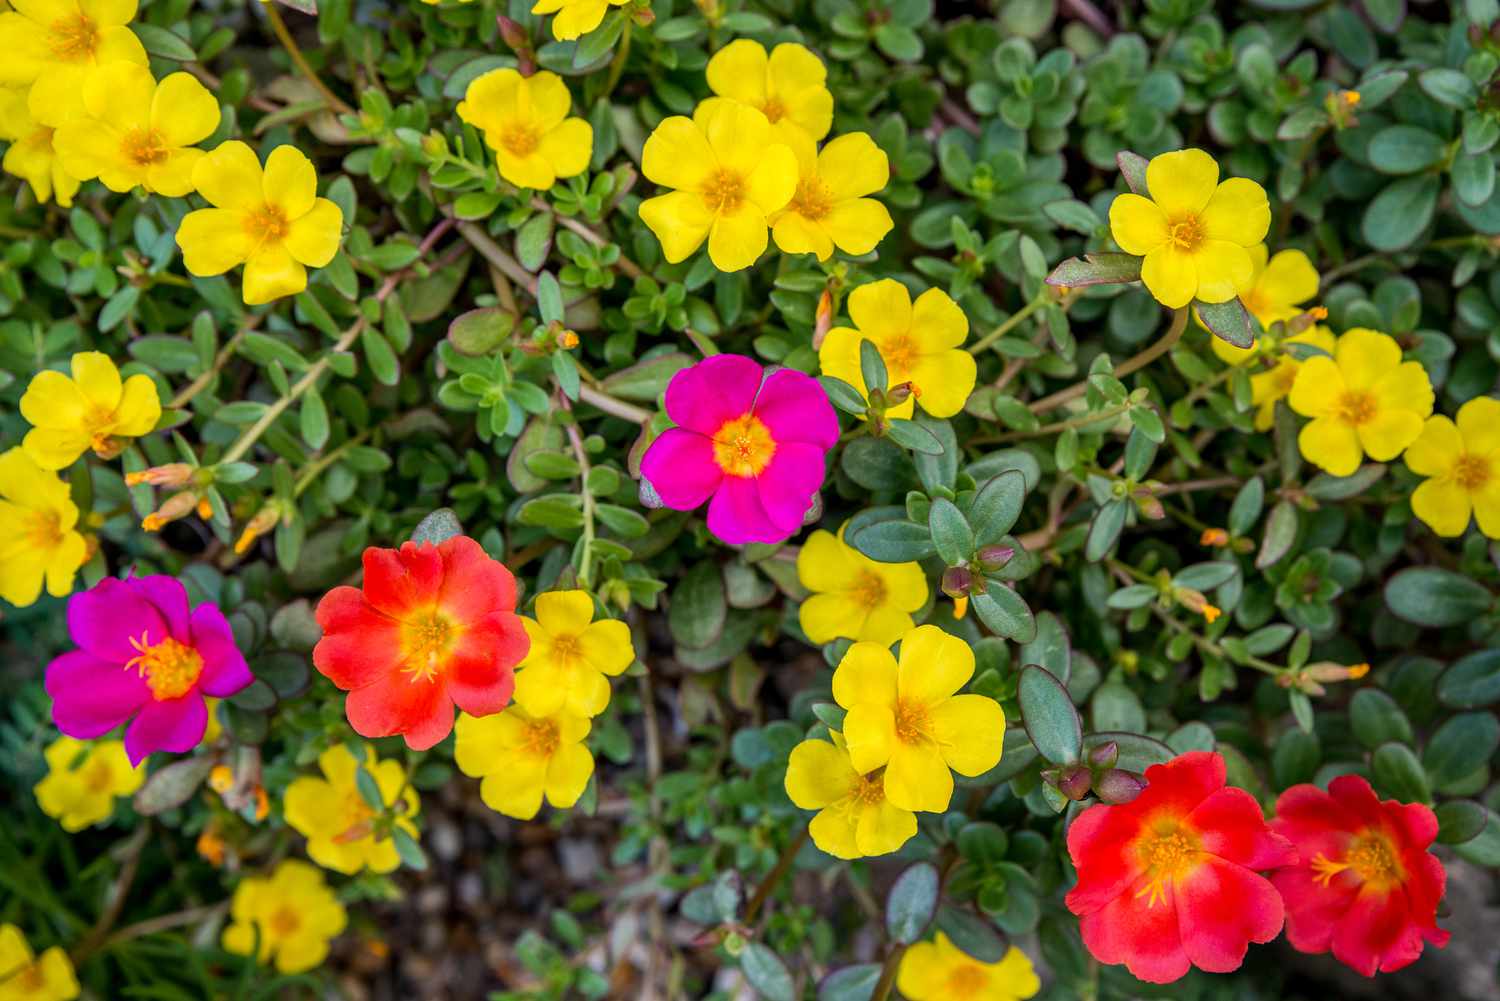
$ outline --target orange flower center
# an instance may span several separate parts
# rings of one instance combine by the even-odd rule
[[[975,998],[981,996],[988,986],[988,976],[985,970],[976,964],[962,963],[952,969],[946,980],[949,996],[959,998]]]
[[[920,349],[912,337],[904,333],[886,339],[880,346],[880,352],[891,374],[902,373],[910,371],[920,355]]]
[[[1175,248],[1184,252],[1191,252],[1197,249],[1204,239],[1202,224],[1196,215],[1187,215],[1169,225],[1169,233],[1170,241]]]
[[[818,220],[828,215],[833,205],[833,194],[818,178],[814,177],[799,182],[791,204],[791,210],[809,220]]]
[[[864,806],[874,806],[882,804],[885,798],[883,776],[879,771],[865,775],[857,776],[855,785],[851,794],[852,798],[857,805]]]
[[[1343,861],[1334,861],[1319,853],[1313,858],[1311,865],[1316,881],[1326,887],[1341,872],[1352,871],[1362,883],[1371,884],[1378,889],[1388,889],[1404,882],[1405,873],[1398,859],[1396,850],[1386,835],[1377,831],[1367,831],[1352,841]]]
[[[573,634],[554,635],[552,642],[552,658],[563,665],[568,666],[581,659],[581,645],[580,638]]]
[[[102,760],[96,759],[87,767],[82,777],[85,786],[94,793],[102,793],[108,791],[112,783],[112,774],[108,763]]]
[[[337,844],[347,844],[361,840],[373,832],[375,811],[364,798],[356,783],[347,789],[343,797],[342,813],[347,825],[332,840]]]
[[[1471,492],[1480,490],[1490,481],[1492,473],[1488,459],[1484,456],[1465,453],[1460,456],[1453,467],[1453,478],[1460,487]]]
[[[884,580],[873,570],[865,570],[860,572],[851,591],[851,595],[856,605],[867,611],[873,611],[884,603],[887,597],[887,589]]]
[[[725,474],[740,477],[756,476],[769,464],[776,450],[776,444],[765,424],[751,413],[726,421],[712,438],[715,460]]]
[[[40,962],[33,962],[16,973],[14,980],[23,997],[32,994],[38,994],[47,986],[42,967]]]
[[[894,727],[897,738],[903,743],[911,745],[925,742],[931,725],[929,710],[926,706],[912,700],[898,698],[894,707]]]
[[[1166,888],[1170,881],[1194,865],[1199,849],[1198,838],[1177,823],[1158,827],[1141,842],[1139,852],[1146,869],[1148,881],[1135,896],[1148,896],[1148,907],[1153,907],[1166,896]]]
[[[781,100],[777,97],[772,96],[767,99],[761,109],[770,123],[775,123],[787,115],[787,109]]]
[[[1297,363],[1281,362],[1272,374],[1273,384],[1280,397],[1290,394],[1295,383],[1298,370]]]
[[[63,536],[60,513],[54,510],[32,511],[27,524],[26,537],[31,547],[44,550],[54,548],[61,543]]]
[[[1367,423],[1374,419],[1378,411],[1378,405],[1373,395],[1366,391],[1349,390],[1341,395],[1336,406],[1337,416],[1349,424],[1357,427]]]
[[[291,227],[284,210],[279,206],[268,203],[247,213],[244,222],[245,230],[259,242],[278,242],[285,238]]]
[[[99,31],[95,22],[84,14],[79,14],[58,19],[49,26],[49,47],[54,57],[62,61],[75,62],[93,58],[97,51]]]
[[[202,656],[193,648],[169,637],[156,644],[148,644],[145,635],[130,640],[132,646],[139,654],[125,663],[126,669],[135,668],[140,676],[145,678],[154,698],[159,701],[179,698],[187,694],[196,684],[203,670]]]
[[[1270,304],[1261,289],[1257,286],[1246,292],[1240,294],[1239,299],[1247,311],[1259,319],[1266,313]]]
[[[744,201],[745,193],[744,178],[736,172],[722,168],[709,178],[701,193],[713,212],[727,214],[735,212]]]
[[[295,909],[288,905],[279,908],[271,915],[267,923],[272,937],[282,939],[291,937],[297,932],[301,925],[301,917]]]
[[[522,746],[527,753],[537,757],[550,758],[555,752],[560,742],[558,727],[552,720],[547,719],[529,721],[523,733]]]
[[[451,622],[443,615],[434,610],[409,620],[404,624],[402,642],[407,655],[402,670],[413,675],[413,681],[430,679],[440,670],[455,636],[455,630]]]
[[[502,132],[501,144],[506,151],[517,157],[526,157],[535,151],[539,145],[540,137],[536,128],[527,123],[513,123]]]
[[[167,160],[169,153],[165,138],[157,129],[146,127],[137,127],[126,132],[121,143],[122,152],[127,160],[140,167],[144,167],[162,163]]]

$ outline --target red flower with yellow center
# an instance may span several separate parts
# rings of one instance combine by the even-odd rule
[[[352,728],[367,738],[401,734],[412,749],[428,749],[452,732],[455,704],[470,715],[483,716],[499,712],[509,703],[514,687],[514,667],[525,657],[530,643],[515,611],[516,591],[513,575],[470,538],[458,536],[438,544],[405,542],[399,550],[369,548],[364,551],[364,588],[337,587],[323,597],[316,616],[325,633],[312,654],[317,669],[349,694],[345,710]]]
[[[1296,785],[1281,794],[1272,828],[1296,844],[1301,862],[1271,877],[1287,906],[1287,938],[1297,950],[1310,953],[1332,952],[1337,959],[1366,976],[1397,970],[1418,959],[1427,941],[1442,948],[1451,936],[1435,924],[1436,909],[1445,889],[1445,870],[1429,849],[1439,829],[1434,813],[1424,805],[1379,800],[1366,779],[1348,774],[1334,779],[1326,792],[1311,785]]]
[[[1067,907],[1079,916],[1082,939],[1094,958],[1105,963],[1124,963],[1138,979],[1161,984],[1179,979],[1193,966],[1209,972],[1229,972],[1241,966],[1250,942],[1269,942],[1283,927],[1282,897],[1260,871],[1295,864],[1298,855],[1290,843],[1267,826],[1256,799],[1244,790],[1227,786],[1224,758],[1213,752],[1191,752],[1146,770],[1147,789],[1127,805],[1095,805],[1079,815],[1068,832],[1068,850],[1078,873],[1078,884],[1066,897]]]

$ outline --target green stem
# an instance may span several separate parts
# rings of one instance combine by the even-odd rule
[[[579,468],[582,505],[582,532],[578,547],[578,582],[586,590],[591,588],[592,545],[595,537],[595,502],[587,482],[591,468],[580,430],[575,419],[566,423],[566,433]],[[558,399],[565,410],[571,411],[571,406],[566,395],[559,388]]]
[[[331,110],[347,114],[355,114],[355,109],[332,92],[307,60],[289,31],[273,0],[261,5],[276,36],[298,69],[319,92]]]
[[[604,100],[608,98],[620,80],[627,61],[631,45],[633,21],[628,15],[621,15],[626,17],[621,42],[613,58],[602,94],[599,99]]]
[[[226,343],[218,353],[209,369],[198,377],[174,397],[168,404],[168,409],[178,409],[185,406],[201,392],[222,371],[247,333],[253,328],[255,322],[253,318]]]
[[[1043,286],[1036,296],[1015,313],[979,340],[967,347],[969,353],[977,355],[1017,326],[1044,304],[1050,296],[1049,287]]]
[[[983,436],[972,439],[972,444],[996,444],[1049,436],[1071,429],[1081,428],[1107,421],[1128,412],[1133,405],[1127,402],[1027,431],[1018,431],[992,436]]]
[[[1172,349],[1185,331],[1188,317],[1188,309],[1184,307],[1174,311],[1172,322],[1166,334],[1146,349],[1114,368],[1113,373],[1115,378],[1120,379],[1144,367]],[[1029,409],[1034,413],[1043,413],[1055,409],[1085,393],[1089,384],[1087,378],[1065,389],[1030,404]]]
[[[584,384],[579,387],[579,400],[609,414],[634,423],[644,425],[653,418],[654,413],[621,400],[591,386]]]
[[[318,476],[330,466],[341,459],[349,450],[363,442],[371,434],[370,429],[366,429],[316,460],[308,466],[294,484],[293,496],[298,499],[316,480]]]
[[[892,991],[906,946],[898,944],[892,947],[882,967],[881,975],[871,995],[871,1001],[886,1001]]]
[[[810,830],[805,825],[802,830],[788,842],[770,873],[762,880],[748,904],[744,913],[743,924],[749,926],[753,924],[765,902],[790,869],[794,859],[809,836]]]

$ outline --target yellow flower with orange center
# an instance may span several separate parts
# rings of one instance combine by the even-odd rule
[[[71,356],[71,376],[49,369],[34,376],[20,402],[20,412],[33,426],[21,445],[27,456],[43,469],[58,470],[70,465],[89,449],[105,460],[118,456],[128,440],[154,431],[162,412],[156,383],[146,374],[136,374],[122,381],[118,368],[108,356],[99,352],[79,352]]]
[[[890,802],[880,771],[861,773],[855,766],[842,733],[830,731],[831,742],[813,739],[802,741],[791,752],[784,784],[788,797],[801,809],[817,811],[808,828],[816,847],[835,858],[848,859],[884,855],[896,851],[918,832],[915,814]]]
[[[607,619],[594,620],[594,601],[584,590],[548,591],[537,596],[535,604],[536,618],[520,619],[531,642],[527,656],[518,666],[514,699],[534,715],[549,716],[563,710],[587,718],[603,713],[610,699],[609,677],[621,674],[635,659],[629,627],[623,621]]]
[[[799,623],[810,640],[820,645],[841,637],[890,645],[914,626],[912,613],[921,609],[929,599],[926,575],[917,562],[895,564],[875,562],[844,542],[844,526],[836,535],[820,528],[809,536],[797,556],[797,570],[800,583],[814,593],[803,602],[799,611]]]
[[[788,206],[772,217],[774,242],[785,253],[814,253],[820,261],[829,259],[835,247],[851,255],[867,255],[894,226],[886,206],[869,196],[883,189],[889,181],[888,157],[865,133],[857,132],[835,138],[818,151],[813,142],[799,132],[789,136],[788,143],[798,161],[799,181]]]
[[[83,95],[87,81],[96,69],[124,61],[144,67],[149,63],[143,45],[127,25],[136,16],[137,0],[19,0],[12,10],[0,14],[0,86],[30,87],[28,102],[32,116],[40,123],[55,126],[84,111]]]
[[[1411,471],[1426,478],[1411,495],[1412,511],[1437,534],[1449,537],[1459,536],[1468,528],[1472,514],[1485,537],[1500,538],[1500,401],[1490,397],[1477,397],[1460,406],[1455,420],[1442,415],[1431,416],[1405,453],[1404,461]]]
[[[33,789],[42,811],[57,820],[66,832],[77,832],[109,818],[113,811],[116,797],[133,795],[145,780],[145,769],[131,767],[123,742],[116,740],[80,741],[68,736],[59,736],[43,752],[49,772]]]
[[[717,97],[704,104],[732,101],[760,111],[772,127],[776,142],[790,143],[795,136],[815,142],[822,140],[832,127],[833,97],[826,84],[827,71],[819,57],[801,43],[780,43],[768,54],[764,46],[750,39],[737,39],[714,53],[705,70],[707,83]]]
[[[255,955],[260,963],[273,963],[282,974],[295,974],[316,968],[328,957],[330,940],[342,933],[347,925],[346,911],[317,868],[294,858],[282,861],[270,876],[248,876],[240,882],[231,901],[230,922],[222,934],[222,945],[227,951],[241,955]]]
[[[602,21],[609,6],[624,6],[632,0],[537,0],[530,12],[537,15],[555,14],[551,24],[551,30],[554,38],[561,41],[574,40],[598,28]]]
[[[307,854],[321,866],[350,876],[366,868],[375,873],[389,873],[401,864],[393,838],[375,831],[376,811],[359,790],[356,773],[361,765],[345,745],[340,744],[323,751],[318,760],[322,777],[304,776],[295,779],[286,789],[284,806],[287,823],[307,838]],[[385,808],[399,812],[393,824],[416,839],[418,832],[413,820],[421,806],[416,792],[410,785],[399,761],[378,759],[373,749],[367,747],[362,767],[374,780]]]
[[[87,558],[87,545],[76,528],[80,513],[71,499],[69,486],[52,472],[43,469],[18,446],[0,454],[0,598],[22,608],[36,601],[45,583],[48,593],[58,598],[70,593],[76,572]]]
[[[0,924],[0,1001],[69,1001],[80,996],[80,988],[72,963],[61,946],[51,946],[39,956],[35,956],[19,928],[11,924]]]
[[[54,197],[60,206],[69,207],[82,181],[66,170],[54,147],[55,129],[36,120],[28,109],[25,89],[0,86],[0,139],[11,143],[0,164],[5,171],[26,181],[31,187],[38,202],[43,203]]]
[[[193,171],[193,187],[214,207],[190,212],[180,223],[176,238],[189,273],[202,277],[217,275],[244,263],[243,300],[253,306],[304,291],[307,285],[307,267],[323,267],[336,255],[342,235],[343,213],[330,199],[318,197],[316,172],[307,157],[289,144],[276,147],[267,159],[264,171],[254,151],[242,142],[231,139],[200,159]]]
[[[973,958],[961,951],[942,931],[937,931],[934,940],[915,943],[902,956],[896,982],[901,994],[912,1001],[1022,1001],[1039,993],[1041,983],[1029,958],[1013,945],[998,962],[986,963]]]
[[[517,819],[530,820],[539,812],[544,797],[555,809],[571,808],[582,795],[594,771],[594,758],[583,742],[592,727],[588,718],[563,709],[547,715],[532,714],[518,703],[497,714],[477,718],[462,712],[456,724],[455,762],[466,775],[482,778],[480,796],[492,810]]]
[[[500,68],[480,76],[471,83],[456,110],[460,118],[483,132],[487,145],[495,152],[498,170],[503,179],[519,187],[546,190],[551,188],[557,179],[575,176],[587,169],[592,153],[593,127],[581,118],[568,116],[572,103],[571,95],[560,76],[545,70],[526,78],[512,68]]]

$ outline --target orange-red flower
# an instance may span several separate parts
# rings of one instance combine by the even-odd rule
[[[335,587],[318,604],[317,619],[324,633],[313,652],[314,665],[338,687],[349,692],[345,710],[352,728],[367,738],[401,734],[412,749],[427,749],[445,738],[453,728],[455,704],[474,717],[497,713],[509,703],[514,687],[514,667],[528,652],[529,640],[515,611],[516,589],[513,575],[469,537],[455,536],[437,545],[406,542],[399,550],[366,548],[363,588]]]
[[[1068,908],[1079,917],[1083,942],[1100,963],[1124,963],[1137,978],[1154,983],[1174,982],[1194,966],[1209,972],[1228,972],[1240,967],[1250,942],[1264,943],[1275,937],[1283,926],[1283,903],[1273,884],[1257,872],[1294,864],[1298,854],[1288,841],[1268,828],[1256,798],[1243,790],[1226,786],[1225,760],[1217,753],[1191,752],[1146,770],[1147,789],[1127,805],[1095,805],[1078,816],[1068,833],[1068,849],[1078,873],[1078,885],[1065,897]]]
[[[1445,869],[1429,849],[1439,829],[1434,813],[1424,805],[1379,800],[1366,779],[1348,774],[1331,780],[1327,793],[1311,785],[1297,785],[1280,794],[1272,829],[1294,842],[1301,862],[1271,876],[1287,908],[1287,938],[1294,948],[1307,953],[1332,952],[1337,959],[1366,976],[1401,969],[1417,959],[1428,941],[1441,949],[1451,936],[1435,924],[1436,909],[1445,889]]]

